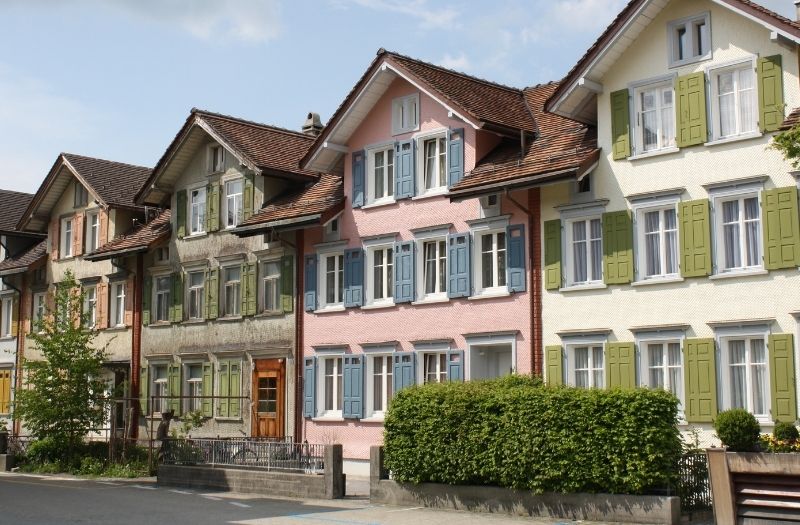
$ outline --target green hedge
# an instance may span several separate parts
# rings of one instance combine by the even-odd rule
[[[423,385],[401,390],[392,401],[385,423],[385,461],[395,480],[416,483],[428,482],[469,485],[490,485],[544,492],[593,492],[639,494],[674,485],[682,448],[677,426],[677,399],[664,390],[597,390],[542,386],[539,380],[518,376],[494,381]]]

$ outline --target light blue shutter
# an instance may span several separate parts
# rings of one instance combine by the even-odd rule
[[[447,376],[449,381],[454,382],[462,382],[464,379],[464,350],[452,350],[447,352],[446,356],[447,366]]]
[[[304,361],[303,392],[303,417],[314,417],[315,413],[316,383],[315,379],[316,365],[316,357],[306,357]]]
[[[524,292],[526,288],[525,255],[525,228],[524,224],[508,225],[506,233],[507,252],[506,279],[509,292]]]
[[[447,257],[448,275],[448,283],[447,290],[449,298],[468,297],[471,293],[470,240],[470,233],[448,234],[448,253]]]
[[[464,132],[463,128],[449,130],[448,135],[448,150],[447,154],[448,162],[448,180],[449,186],[453,186],[462,179],[464,171]]]
[[[344,307],[358,307],[363,304],[364,288],[364,254],[363,250],[359,248],[345,250],[344,255]]]
[[[410,140],[406,141],[397,142],[395,146],[395,199],[411,198],[414,194],[415,178],[415,170],[416,166],[415,159],[415,141]]]
[[[404,388],[414,385],[416,376],[415,357],[415,352],[396,352],[393,356],[393,385],[395,393]]]
[[[317,290],[317,256],[315,255],[306,255],[304,259],[304,270],[305,290],[304,299],[305,311],[312,311],[316,310],[317,300],[316,294]]]
[[[358,208],[364,205],[365,201],[365,197],[364,193],[365,187],[365,152],[363,150],[351,153],[352,173],[352,208]]]
[[[401,303],[412,302],[414,299],[414,268],[415,264],[414,247],[414,241],[395,242],[393,254],[394,262],[394,302]]]
[[[364,372],[363,361],[364,357],[360,355],[358,356],[345,356],[343,360],[343,417],[350,419],[359,419],[363,417],[364,398],[363,385],[363,376]]]

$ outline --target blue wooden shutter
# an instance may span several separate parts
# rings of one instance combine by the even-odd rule
[[[452,382],[460,382],[464,381],[464,350],[451,350],[446,353],[447,373],[448,380]]]
[[[448,150],[447,154],[448,162],[448,180],[449,186],[453,186],[462,179],[464,171],[464,132],[463,128],[449,130],[448,135]]]
[[[364,366],[363,368],[364,356],[361,355],[357,356],[345,356],[343,360],[343,417],[351,419],[359,419],[363,417],[364,400],[363,382]]]
[[[305,291],[304,298],[305,311],[312,311],[316,310],[317,300],[316,291],[317,293],[317,254],[305,255],[304,268]]]
[[[357,307],[362,306],[364,293],[364,254],[363,250],[359,248],[345,250],[344,255],[344,307]]]
[[[414,272],[415,261],[414,250],[414,241],[396,242],[393,250],[394,266],[394,303],[404,303],[414,301]]]
[[[416,379],[415,352],[396,352],[393,356],[393,385],[395,393],[404,388],[415,385]]]
[[[470,253],[470,233],[448,234],[448,253],[447,257],[448,275],[448,281],[447,292],[449,298],[468,297],[471,293],[471,276]]]
[[[414,194],[416,162],[415,164],[415,140],[409,140],[397,142],[395,146],[395,199],[411,198]]]
[[[315,413],[316,385],[315,377],[317,358],[315,357],[306,357],[304,361],[303,392],[303,417],[314,417]]]
[[[351,153],[352,173],[352,208],[358,208],[364,205],[365,201],[365,196],[364,192],[365,188],[365,154],[364,150]]]
[[[524,292],[526,289],[525,252],[525,228],[524,224],[508,225],[506,233],[507,252],[506,279],[507,285],[510,292]]]

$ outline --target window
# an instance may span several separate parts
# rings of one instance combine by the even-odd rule
[[[506,235],[504,231],[488,233],[478,235],[479,243],[480,257],[478,260],[479,283],[482,290],[504,287],[506,286]]]
[[[768,418],[770,410],[770,391],[766,344],[765,337],[761,335],[751,336],[723,338],[722,343],[724,369],[722,373],[723,391],[723,409],[744,408],[758,417]]]
[[[155,322],[168,322],[170,319],[169,315],[170,305],[170,296],[171,278],[167,276],[155,278]]]
[[[337,241],[340,240],[340,218],[341,217],[337,216],[324,225],[324,240],[327,242]]]
[[[197,188],[190,191],[190,211],[189,215],[190,219],[190,234],[205,233],[205,224],[206,188]]]
[[[392,100],[392,133],[395,135],[411,131],[418,129],[419,115],[419,94],[414,94]]]
[[[447,162],[446,158],[447,146],[447,142],[445,136],[439,136],[431,138],[421,139],[418,149],[421,153],[421,169],[422,177],[420,182],[421,186],[419,194],[423,194],[430,191],[447,187]]]
[[[574,285],[602,282],[602,223],[599,217],[574,220],[567,223],[566,227],[567,263],[567,276],[568,284]]]
[[[668,207],[657,209],[649,208],[637,211],[637,220],[640,226],[638,234],[639,252],[639,264],[642,274],[640,278],[645,279],[663,278],[678,275],[678,237],[677,214],[674,204]]]
[[[393,247],[378,247],[369,250],[367,263],[369,264],[367,289],[369,296],[369,304],[382,303],[393,303],[393,288],[394,284],[393,275]]]
[[[342,413],[343,400],[342,371],[342,357],[326,357],[320,359],[321,375],[322,408],[322,416],[341,417]]]
[[[220,172],[224,170],[224,148],[219,145],[213,145],[209,147],[209,173],[215,173]]]
[[[153,403],[152,412],[158,412],[162,413],[169,410],[169,401],[168,397],[169,392],[168,385],[168,366],[165,364],[151,366],[151,396],[153,396]]]
[[[205,275],[203,271],[188,272],[188,318],[192,320],[205,319],[204,303],[205,293]]]
[[[160,247],[156,249],[156,262],[169,262],[169,247]]]
[[[683,366],[681,345],[680,341],[648,341],[639,346],[642,350],[642,372],[640,376],[642,382],[651,388],[661,388],[672,392],[679,400],[683,407],[684,399]]]
[[[423,272],[423,288],[421,296],[425,299],[434,296],[446,296],[447,288],[447,241],[443,239],[438,240],[423,241],[421,253],[423,260],[422,268]]]
[[[586,345],[576,345],[568,348],[568,355],[570,359],[571,371],[570,383],[574,386],[582,388],[604,388],[604,349],[602,344],[588,344]]]
[[[368,387],[371,394],[370,403],[367,408],[367,416],[379,418],[383,417],[393,396],[393,381],[392,376],[393,372],[392,355],[375,355],[369,357],[367,375],[372,384]]]
[[[368,151],[368,203],[370,203],[393,200],[394,192],[394,145],[387,146],[389,147]]]
[[[324,303],[320,306],[326,306],[339,305],[343,303],[344,273],[344,258],[343,254],[327,254],[322,256],[321,274],[320,279],[322,284],[321,289],[325,291],[323,295]]]
[[[281,301],[281,292],[280,288],[281,274],[281,270],[280,261],[268,261],[263,264],[262,291],[262,311],[267,312],[278,312],[282,310]]]
[[[73,204],[74,208],[85,207],[88,203],[88,193],[86,189],[79,181],[75,180],[74,183],[74,200]]]
[[[243,182],[240,178],[239,180],[230,181],[225,183],[225,209],[224,211],[226,228],[236,227],[241,221],[243,216]]]
[[[758,110],[755,86],[755,74],[752,62],[748,61],[743,65],[713,70],[710,74],[711,83],[712,127],[715,138],[720,139],[755,132],[758,128]]]
[[[84,287],[84,303],[83,307],[86,318],[86,324],[88,328],[94,328],[97,323],[97,290],[95,286]]]
[[[202,363],[192,363],[185,366],[185,375],[186,379],[185,394],[188,398],[186,401],[186,407],[187,411],[192,412],[200,411],[202,408],[202,397],[203,367]]]
[[[125,325],[126,295],[126,282],[117,282],[110,285],[111,293],[110,324],[111,327],[120,327]]]
[[[669,148],[675,146],[674,98],[673,82],[663,83],[639,87],[634,90],[636,116],[634,125],[636,132],[636,148],[638,153],[644,153]]]
[[[223,280],[224,292],[224,310],[223,314],[226,316],[236,316],[240,315],[241,297],[241,268],[238,266],[223,268],[224,282]]]
[[[491,195],[485,196],[480,198],[481,211],[480,218],[485,218],[496,217],[500,215],[500,198],[496,193]]]
[[[86,215],[86,231],[85,235],[86,241],[86,251],[91,252],[95,250],[99,247],[100,233],[100,218],[99,213],[91,213]]]
[[[422,353],[423,363],[423,382],[428,383],[447,382],[447,353],[445,352]]]
[[[60,250],[61,258],[67,258],[72,256],[72,238],[73,222],[72,218],[68,218],[61,221],[61,246]]]
[[[750,194],[736,196],[732,198],[720,198],[715,201],[715,218],[720,226],[717,230],[717,246],[721,248],[717,252],[717,265],[723,272],[749,269],[761,267],[762,263],[761,232],[760,204],[757,194]]]
[[[710,19],[709,12],[696,16],[672,22],[668,25],[670,44],[670,67],[677,66],[711,58]]]
[[[46,310],[46,293],[35,293],[33,296],[33,324],[32,329],[37,330],[40,326],[44,318]]]
[[[12,330],[13,314],[12,310],[13,304],[13,297],[4,297],[0,302],[0,337],[4,338],[8,338],[12,336]]]

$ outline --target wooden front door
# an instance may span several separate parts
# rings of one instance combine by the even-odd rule
[[[285,359],[264,359],[255,361],[252,390],[253,394],[253,424],[252,435],[258,437],[284,437],[285,422]]]

